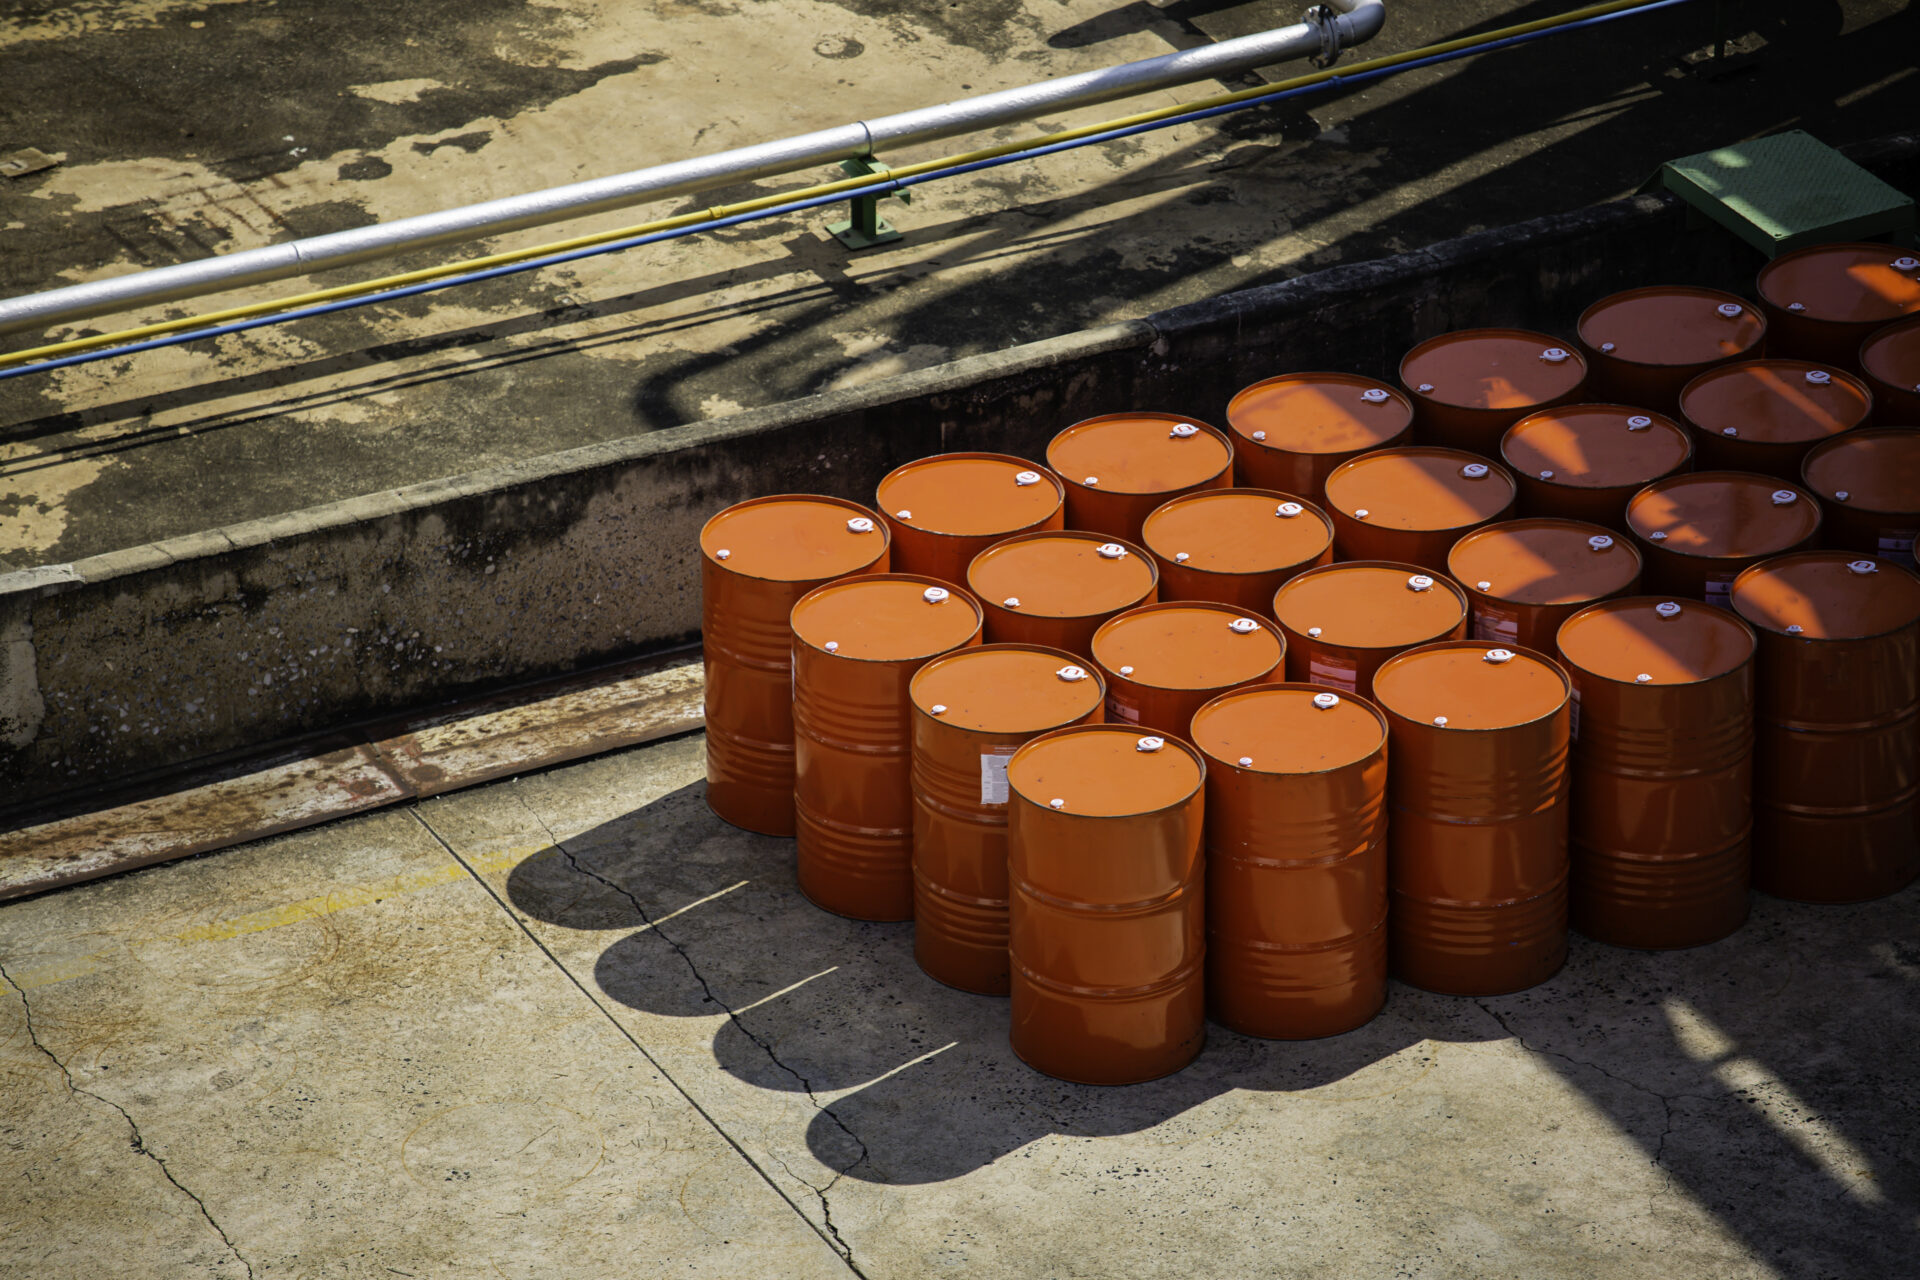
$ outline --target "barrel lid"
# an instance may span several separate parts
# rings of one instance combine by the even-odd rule
[[[1573,393],[1587,374],[1585,359],[1549,335],[1525,329],[1467,329],[1439,335],[1412,348],[1400,363],[1400,380],[1405,387],[1441,404],[1474,409],[1521,409],[1550,402]]]
[[[1808,453],[1802,468],[1803,480],[1820,498],[1852,510],[1901,515],[1920,513],[1920,432],[1907,428],[1878,428],[1849,432],[1816,446]]]
[[[1759,310],[1735,295],[1711,289],[1687,286],[1655,286],[1628,290],[1608,296],[1588,307],[1577,323],[1579,338],[1590,350],[1603,351],[1613,359],[1649,366],[1699,365],[1738,356],[1757,347],[1766,334],[1766,323]]]
[[[1008,533],[1030,528],[1046,520],[1060,507],[1064,493],[1056,477],[1031,463],[1011,456],[975,453],[951,453],[910,462],[894,470],[878,484],[877,499],[882,510],[904,526],[941,534],[975,536]]]
[[[1381,706],[1413,722],[1451,730],[1495,730],[1529,724],[1555,713],[1568,699],[1570,687],[1563,673],[1552,661],[1527,651],[1488,646],[1484,641],[1459,640],[1440,642],[1397,654],[1382,665],[1373,680],[1374,698]]]
[[[1204,767],[1198,754],[1177,739],[1141,735],[1137,727],[1090,725],[1063,729],[1031,740],[1009,761],[1009,787],[1031,803],[1077,816],[1118,817],[1157,812],[1189,800],[1204,781]]]
[[[1810,536],[1820,525],[1818,504],[1804,489],[1757,473],[1719,471],[1688,473],[1652,483],[1628,501],[1627,522],[1633,533],[1673,553],[1705,557],[1747,558],[1780,553]]]
[[[1228,403],[1227,420],[1233,432],[1251,445],[1296,454],[1347,454],[1378,447],[1398,437],[1412,424],[1413,406],[1404,394],[1378,381],[1358,375],[1332,372],[1299,372],[1268,378],[1244,388]]]
[[[1507,430],[1499,448],[1503,459],[1516,473],[1575,488],[1611,488],[1642,485],[1683,465],[1692,453],[1692,442],[1685,430],[1666,416],[1630,406],[1585,403],[1548,409],[1522,419]]]
[[[1085,420],[1058,433],[1047,447],[1047,464],[1068,481],[1110,492],[1140,494],[1187,490],[1215,478],[1231,465],[1231,447],[1225,436],[1213,427],[1194,418],[1151,412],[1110,414]]]
[[[1491,518],[1512,504],[1516,484],[1505,468],[1465,451],[1429,446],[1414,446],[1373,451],[1346,461],[1329,474],[1325,486],[1328,505],[1370,526],[1401,530],[1440,530],[1472,526]]]
[[[1920,309],[1920,262],[1911,250],[1874,243],[1842,243],[1816,246],[1781,255],[1761,269],[1756,282],[1759,293],[1770,304],[1818,320],[1859,323],[1886,322]]]
[[[1863,343],[1860,354],[1861,366],[1869,374],[1892,386],[1920,392],[1920,315],[1911,319],[1890,325],[1875,332]],[[1919,422],[1904,425],[1920,426]]]
[[[1016,536],[996,544],[974,558],[967,572],[968,588],[981,598],[1028,615],[1050,617],[1083,617],[1110,614],[1139,602],[1157,585],[1158,573],[1150,557],[1132,544],[1100,534],[1080,531],[1054,531]]]
[[[1259,773],[1300,774],[1327,772],[1363,761],[1380,749],[1386,739],[1386,726],[1378,711],[1364,699],[1311,685],[1266,685],[1233,690],[1205,704],[1192,720],[1192,740],[1214,762]]]
[[[1327,645],[1355,648],[1391,648],[1428,642],[1440,638],[1464,621],[1466,600],[1456,585],[1417,566],[1383,561],[1352,561],[1309,570],[1288,581],[1275,593],[1274,617],[1291,631]]]
[[[889,538],[883,522],[868,508],[839,499],[812,495],[782,495],[749,500],[723,510],[705,523],[700,536],[702,552],[737,576],[779,581],[817,581],[854,573],[874,563],[887,549]]]
[[[1201,490],[1169,500],[1145,518],[1141,541],[1162,560],[1176,562],[1186,569],[1225,574],[1254,574],[1274,571],[1313,561],[1329,547],[1332,537],[1331,523],[1317,505],[1281,492],[1253,489]]]
[[[1092,656],[1108,673],[1118,673],[1133,683],[1158,688],[1191,690],[1224,688],[1265,677],[1279,665],[1284,655],[1283,642],[1269,623],[1232,606],[1198,602],[1171,602],[1144,606],[1122,613],[1102,624],[1091,641]]]
[[[1038,646],[997,644],[964,649],[936,658],[921,667],[911,681],[910,696],[918,709],[960,729],[999,734],[1037,733],[1073,723],[1102,705],[1105,694],[1102,680],[1071,654]]]
[[[1681,413],[1702,432],[1764,443],[1800,443],[1819,440],[1853,428],[1865,419],[1871,407],[1871,395],[1863,383],[1843,371],[1812,362],[1786,359],[1766,359],[1735,363],[1710,370],[1691,380],[1680,394]]]
[[[1448,573],[1458,581],[1496,599],[1530,605],[1564,605],[1600,599],[1628,588],[1641,570],[1640,557],[1629,541],[1598,525],[1562,518],[1534,518],[1498,523],[1473,532],[1455,544],[1448,556]]]
[[[1733,609],[1754,626],[1802,639],[1858,639],[1882,635],[1920,621],[1920,578],[1893,562],[1854,551],[1808,551],[1778,557],[1750,567],[1735,580],[1730,598]]]
[[[1564,663],[1583,672],[1617,683],[1667,685],[1694,683],[1722,676],[1749,661],[1754,649],[1753,632],[1727,610],[1700,602],[1641,596],[1602,602],[1582,610],[1563,623],[1555,638]]]
[[[836,580],[811,591],[794,605],[791,622],[794,635],[804,643],[843,658],[868,661],[899,661],[943,653],[967,642],[980,630],[981,614],[973,598],[934,579],[912,575],[870,575]]]

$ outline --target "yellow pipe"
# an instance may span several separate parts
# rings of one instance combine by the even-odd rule
[[[1,354],[0,367],[23,363],[343,299],[673,229],[873,185],[873,176],[830,182],[627,227],[254,304]],[[1334,79],[1466,49],[1650,4],[1656,0],[1612,0],[1548,18],[1356,63],[1344,68],[1331,68],[1271,84],[1216,95],[1085,126],[890,169],[890,176],[902,178],[998,157],[1041,145],[1051,145],[1215,107],[1255,100]]]

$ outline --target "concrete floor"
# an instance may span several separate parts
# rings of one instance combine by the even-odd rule
[[[827,214],[763,223],[441,295],[0,384],[0,570],[57,562],[772,403],[1079,329],[1355,258],[1373,257],[1631,192],[1667,158],[1782,128],[1805,128],[1836,145],[1881,135],[1920,119],[1910,0],[1754,0],[1726,8],[1752,69],[1720,82],[1684,73],[1679,61],[1706,43],[1714,4],[1702,3],[1363,87],[920,188],[911,207],[883,206],[909,238],[880,252],[849,256],[820,230]],[[6,296],[510,194],[1115,63],[1298,20],[1301,0],[983,0],[922,6],[891,0],[98,0],[60,7],[34,0],[0,16],[0,154],[27,145],[64,158],[60,166],[0,184],[0,295]],[[1570,9],[1550,0],[1389,0],[1389,25],[1367,52],[1391,52]],[[660,206],[506,237],[484,248],[510,247],[660,215]],[[1048,129],[1214,92],[1205,84],[1040,122]],[[673,212],[839,176],[824,170],[675,203]],[[328,285],[442,260],[438,253],[319,277]],[[1006,130],[883,158],[921,159],[1033,131]],[[190,313],[185,304],[92,326]]]
[[[941,988],[912,965],[909,927],[856,924],[817,911],[795,889],[790,842],[745,835],[712,819],[702,802],[703,742],[697,735],[0,907],[0,1274],[36,1277],[737,1276],[1128,1276],[1873,1278],[1912,1275],[1920,1244],[1920,885],[1879,904],[1823,909],[1755,898],[1753,921],[1731,940],[1690,952],[1646,955],[1576,941],[1566,970],[1538,990],[1492,1001],[1440,998],[1395,985],[1383,1016],[1349,1036],[1307,1044],[1257,1042],[1214,1028],[1200,1060],[1173,1079],[1119,1090],[1067,1086],[1032,1073],[1007,1050],[1004,1002]]]

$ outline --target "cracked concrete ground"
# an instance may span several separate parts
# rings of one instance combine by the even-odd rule
[[[1750,925],[1716,946],[1662,955],[1575,942],[1566,970],[1533,992],[1479,1002],[1393,986],[1384,1014],[1356,1033],[1313,1043],[1258,1042],[1215,1028],[1195,1065],[1168,1080],[1119,1090],[1066,1085],[1032,1073],[1006,1047],[1004,1001],[944,989],[912,965],[909,926],[854,924],[812,908],[794,885],[791,842],[747,835],[714,820],[702,802],[703,739],[694,735],[0,908],[0,1175],[9,1191],[0,1273],[53,1277],[642,1275],[1520,1277],[1873,1278],[1908,1274],[1920,1245],[1920,886],[1880,903],[1821,909],[1756,897]]]
[[[1527,47],[919,188],[912,207],[882,206],[908,238],[881,251],[850,256],[822,232],[826,211],[205,343],[0,384],[0,570],[64,561],[840,388],[1613,197],[1636,189],[1664,159],[1791,127],[1842,145],[1907,127],[1920,113],[1911,0],[1753,0],[1723,7],[1747,70],[1717,81],[1681,69],[1708,41],[1716,0]],[[934,5],[878,0],[98,0],[75,6],[28,0],[0,15],[0,153],[33,146],[64,162],[0,184],[0,297],[436,210],[1120,63],[1299,20],[1304,0],[972,0]],[[1389,53],[1567,11],[1572,0],[1390,0],[1388,27],[1365,52]],[[493,240],[474,251],[523,246],[841,176],[827,169]],[[1221,87],[1202,84],[893,155],[901,163],[1193,98]],[[86,322],[94,330],[292,293],[308,282]],[[436,252],[315,277],[329,286],[445,260]]]

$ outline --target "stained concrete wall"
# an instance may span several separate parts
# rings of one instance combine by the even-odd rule
[[[1699,283],[1746,291],[1761,257],[1718,231],[1689,229],[1684,211],[1666,197],[1641,196],[1449,241],[1415,253],[1333,269],[1109,326],[755,411],[0,578],[0,808],[17,808],[201,758],[690,640],[698,630],[698,527],[728,503],[767,492],[812,491],[868,500],[878,479],[899,463],[946,449],[995,450],[1039,458],[1054,431],[1081,417],[1133,407],[1172,408],[1219,422],[1235,389],[1274,372],[1325,367],[1392,377],[1400,354],[1420,339],[1457,327],[1520,324],[1566,335],[1583,306],[1612,290],[1652,282]],[[1892,138],[1860,158],[1899,186],[1913,188],[1920,139]]]

